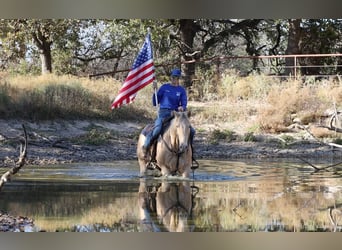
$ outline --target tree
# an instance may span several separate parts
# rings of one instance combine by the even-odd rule
[[[25,40],[20,37],[16,38],[14,36],[14,31],[13,33],[14,28],[8,20],[0,20],[0,61],[1,69],[6,69],[6,67],[11,63],[19,64],[17,63],[19,63],[21,59],[25,58],[26,50],[26,46],[24,41]]]
[[[171,38],[177,42],[182,57],[186,60],[199,59],[205,55],[212,53],[217,55],[217,53],[227,54],[227,50],[224,49],[233,37],[240,37],[244,38],[247,44],[246,52],[249,54],[254,56],[257,50],[255,47],[254,40],[256,37],[256,33],[259,23],[263,20],[259,19],[233,20],[219,20],[197,19],[181,19],[177,20],[172,20],[171,23],[178,28],[178,32],[171,34]],[[191,79],[195,72],[196,63],[190,63],[184,65],[185,81],[185,85],[189,88],[192,84]],[[215,47],[222,48],[219,52]]]
[[[36,66],[40,64],[40,72],[45,73],[54,72],[80,75],[117,71],[130,68],[147,32],[147,27],[151,28],[151,33],[156,65],[164,65],[157,68],[157,72],[167,76],[174,65],[182,67],[185,77],[185,84],[187,88],[191,87],[195,69],[207,70],[212,64],[201,62],[202,58],[215,58],[223,56],[250,55],[249,56],[309,53],[335,53],[341,51],[341,39],[342,21],[331,19],[292,19],[288,20],[238,19],[160,19],[156,20],[140,19],[90,20],[22,19],[14,20],[0,20],[0,65],[4,70],[10,63],[17,65],[23,62]],[[229,67],[234,67],[247,75],[252,71],[259,71],[262,60],[255,58],[252,62],[242,61],[231,62]],[[276,72],[282,73],[282,65],[286,66],[285,74],[293,74],[293,59],[279,60],[275,64]],[[303,66],[315,63],[324,64],[342,64],[325,58],[302,59],[298,62]],[[328,67],[316,68],[302,67],[304,74],[316,74],[328,71]],[[184,60],[192,63],[180,64]],[[218,63],[216,69],[220,68]]]
[[[67,36],[71,33],[78,34],[80,21],[67,19],[14,19],[12,20],[1,20],[2,27],[6,27],[7,31],[6,38],[8,50],[12,50],[19,47],[25,47],[24,55],[20,56],[26,56],[29,50],[37,50],[41,61],[41,70],[42,74],[51,73],[52,71],[52,57],[51,53],[53,44],[57,41]],[[31,55],[35,55],[33,51]]]
[[[170,50],[168,47],[166,27],[164,26],[168,24],[158,20],[120,19],[113,20],[97,20],[81,32],[78,45],[74,47],[73,54],[73,58],[78,61],[83,72],[88,72],[89,74],[100,75],[107,72],[115,76],[118,69],[126,69],[130,68],[137,53],[140,49],[149,28],[151,29],[152,40],[156,63],[169,58],[164,55],[170,55]]]
[[[303,19],[301,24],[302,28],[306,32],[302,32],[301,36],[300,49],[301,53],[306,54],[325,54],[336,53],[340,51],[341,45],[341,31],[342,21],[338,19]],[[333,58],[317,57],[312,58],[301,59],[301,65],[324,65],[331,66],[335,64],[338,60]],[[302,74],[306,75],[310,75],[329,74],[336,69],[332,67],[302,67]]]
[[[295,54],[299,54],[300,52],[301,29],[300,25],[301,23],[301,19],[289,19],[288,22],[288,27],[289,25],[288,32],[288,40],[287,47],[285,53],[287,55]],[[287,58],[289,57],[285,58],[285,75],[294,75],[294,59],[292,58]]]
[[[200,29],[200,27],[194,20],[188,19],[181,19],[179,22],[180,36],[181,46],[179,47],[182,55],[185,60],[188,61],[193,59],[191,55],[195,52],[193,47],[194,41],[196,34]],[[185,87],[190,87],[192,84],[192,78],[195,74],[195,63],[190,63],[185,65],[185,77],[184,81],[185,83]]]

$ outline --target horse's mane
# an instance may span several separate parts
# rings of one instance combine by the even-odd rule
[[[189,124],[190,127],[190,122],[186,111],[182,112],[173,111],[172,116],[172,118],[169,123],[165,128],[164,132],[171,132],[170,128],[175,127],[173,126],[177,125],[176,123],[182,124],[183,123]]]
[[[175,121],[175,118],[178,118],[182,120],[184,119],[188,122],[190,123],[189,119],[188,112],[184,111],[185,112],[179,112],[175,111],[172,113],[173,119],[170,121]]]

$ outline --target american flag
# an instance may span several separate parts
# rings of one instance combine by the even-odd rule
[[[133,102],[139,90],[151,83],[155,80],[155,76],[154,72],[155,72],[153,60],[153,55],[151,43],[150,34],[147,34],[145,41],[138,55],[133,64],[133,65],[118,94],[111,106],[111,109],[119,108],[121,105],[126,104]]]

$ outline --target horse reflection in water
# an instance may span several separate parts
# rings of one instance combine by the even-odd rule
[[[139,191],[139,205],[141,224],[141,231],[150,232],[186,232],[193,231],[194,227],[193,222],[193,215],[192,213],[194,205],[194,199],[199,189],[195,186],[185,181],[172,183],[164,181],[160,183],[155,182],[147,183],[143,178],[140,182]]]

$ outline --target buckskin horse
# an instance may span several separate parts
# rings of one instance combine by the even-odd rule
[[[190,123],[187,112],[179,112],[173,111],[173,117],[168,125],[157,139],[156,152],[155,158],[156,162],[156,168],[160,169],[162,176],[174,175],[178,174],[185,178],[189,178],[192,165],[192,148],[190,144]],[[152,145],[147,155],[144,155],[142,148],[145,138],[144,131],[146,127],[139,136],[137,148],[137,155],[140,168],[140,176],[142,177],[146,175],[149,166],[151,162],[152,151],[154,146]]]

